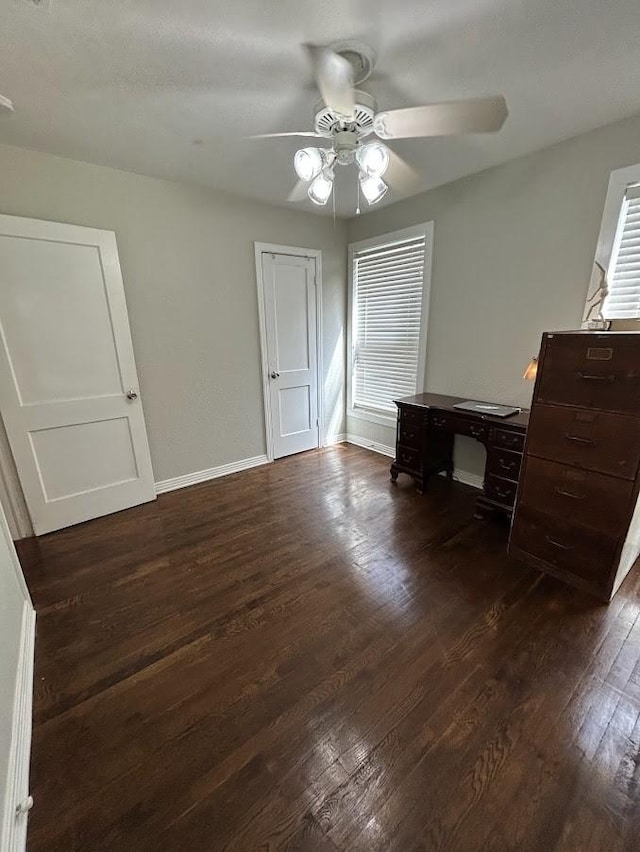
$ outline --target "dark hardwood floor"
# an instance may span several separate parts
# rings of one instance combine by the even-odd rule
[[[475,493],[463,486],[436,480],[422,499],[405,477],[390,486],[387,459],[353,447],[335,447],[161,496],[156,502],[22,544],[21,555],[38,614],[30,852],[216,852],[220,850],[306,850],[310,852],[448,850],[626,852],[640,849],[640,570],[633,571],[609,607],[507,558],[505,522],[473,520]]]

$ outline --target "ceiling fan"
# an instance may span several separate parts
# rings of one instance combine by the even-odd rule
[[[357,164],[359,171],[359,188],[369,205],[374,204],[384,197],[389,187],[383,179],[392,158],[399,162],[398,156],[379,140],[364,141],[372,135],[384,140],[452,135],[462,133],[482,133],[498,131],[503,125],[508,114],[506,102],[503,96],[430,104],[422,106],[378,112],[375,97],[354,87],[368,78],[375,64],[375,52],[360,42],[341,42],[328,47],[305,45],[321,98],[314,110],[314,130],[263,134],[250,138],[309,137],[331,140],[330,147],[306,147],[297,151],[294,158],[294,167],[307,196],[316,204],[325,206],[332,194],[335,176],[335,166]],[[289,200],[300,200],[300,185],[289,195]]]

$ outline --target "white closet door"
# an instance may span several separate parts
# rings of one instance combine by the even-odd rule
[[[41,534],[155,499],[155,490],[115,237],[113,232],[0,215],[0,408],[36,535]]]
[[[316,266],[315,259],[281,254],[263,254],[263,274],[265,317],[269,371],[274,457],[277,458],[318,447],[319,434],[318,421],[318,405],[316,291]]]

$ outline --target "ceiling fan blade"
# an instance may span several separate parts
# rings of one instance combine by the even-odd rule
[[[394,151],[387,147],[390,156],[388,168],[383,177],[384,181],[394,190],[404,195],[414,194],[419,191],[422,183],[421,175]]]
[[[503,96],[448,102],[382,112],[375,116],[374,127],[376,134],[383,139],[441,136],[462,133],[476,133],[495,132],[502,127],[508,114],[506,102]]]
[[[4,96],[0,95],[0,113],[7,112],[14,112],[13,102],[8,98]]]
[[[353,115],[355,106],[355,97],[352,66],[346,59],[329,48],[311,45],[305,45],[311,62],[318,89],[326,105],[340,115],[350,119]]]
[[[321,135],[312,131],[294,131],[290,132],[271,133],[252,135],[244,138],[253,139],[281,138],[286,137],[300,137],[323,138]]]
[[[310,182],[299,180],[287,197],[287,202],[296,203],[306,200],[308,196],[307,193]]]

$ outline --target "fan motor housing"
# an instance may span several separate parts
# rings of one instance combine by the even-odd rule
[[[377,104],[375,98],[366,92],[355,90],[356,101],[353,119],[347,119],[331,110],[322,100],[318,101],[314,109],[314,131],[327,138],[333,138],[336,133],[347,130],[356,132],[359,137],[363,137],[373,132],[373,120],[377,110]]]

